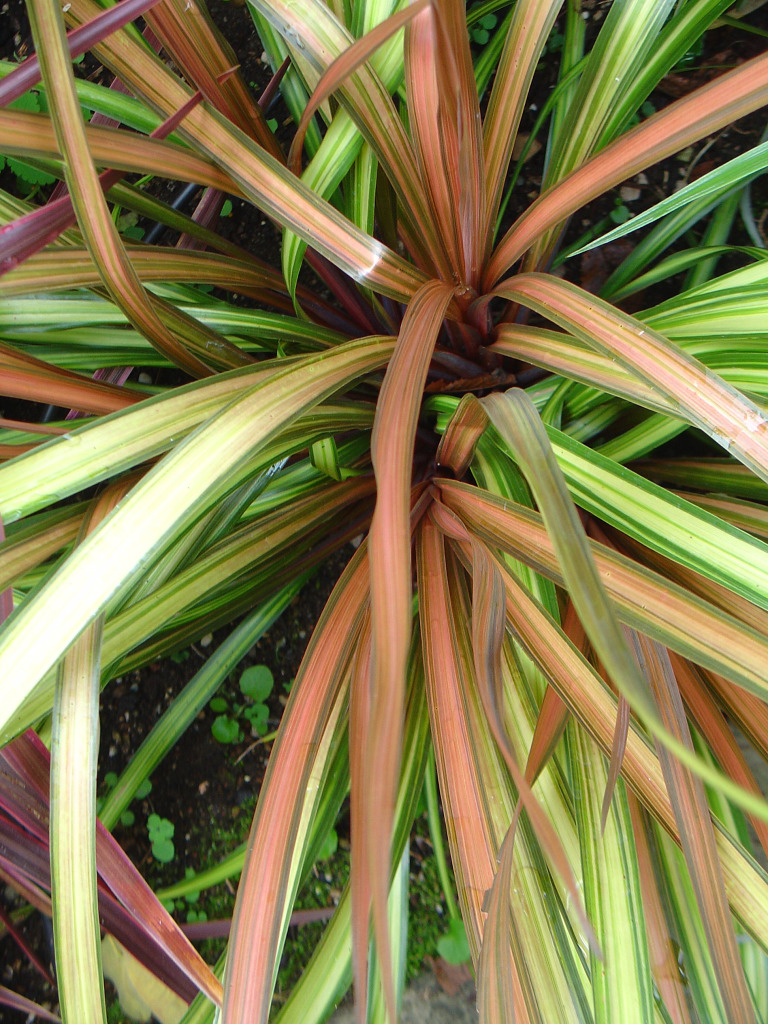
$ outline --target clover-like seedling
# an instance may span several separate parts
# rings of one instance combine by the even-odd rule
[[[105,801],[119,781],[117,773],[112,771],[105,774],[103,781],[104,794],[97,798],[97,813],[100,814]],[[141,800],[149,794],[152,788],[151,781],[146,777],[138,786],[133,796],[132,800]],[[123,827],[129,828],[135,823],[135,815],[133,811],[126,809],[120,814],[120,822]]]
[[[227,714],[219,714],[212,724],[211,729],[213,735],[215,739],[224,744],[230,744],[240,742],[243,737],[243,733],[236,718],[232,717]]]
[[[141,800],[148,796],[152,789],[152,784],[150,778],[145,778],[138,786],[134,795],[134,799]]]
[[[476,45],[483,46],[489,42],[490,38],[490,32],[496,27],[498,19],[495,14],[490,13],[483,16],[470,31],[471,39]]]
[[[250,666],[240,677],[239,686],[243,695],[249,697],[255,702],[263,702],[268,698],[272,691],[274,684],[274,679],[271,670],[265,665]]]
[[[198,903],[200,895],[200,890],[193,890],[185,894],[184,898],[188,904]],[[196,873],[193,867],[189,866],[185,869],[185,879],[188,880],[194,878]]]
[[[175,857],[175,848],[172,840],[175,829],[174,825],[167,819],[153,813],[147,819],[147,829],[153,856],[156,860],[162,863],[169,863]]]
[[[252,733],[262,735],[267,732],[268,716],[268,708],[265,702],[273,690],[274,682],[273,674],[266,665],[258,665],[247,668],[241,676],[239,683],[240,689],[244,696],[249,698],[255,703],[243,707],[242,714],[249,721]]]
[[[221,743],[228,744],[240,742],[244,738],[240,723],[243,719],[248,722],[252,734],[261,736],[267,732],[269,712],[266,700],[271,693],[274,685],[274,679],[269,667],[262,665],[248,667],[241,675],[239,685],[242,694],[250,702],[230,704],[224,697],[215,697],[209,702],[209,707],[218,714],[211,727],[213,736]]]
[[[15,175],[17,189],[23,195],[27,195],[31,189],[35,192],[41,185],[50,184],[56,181],[55,177],[49,173],[25,162],[9,156],[0,156],[0,172],[6,167]],[[11,108],[36,113],[41,110],[40,98],[36,92],[28,92],[15,100],[10,104]]]

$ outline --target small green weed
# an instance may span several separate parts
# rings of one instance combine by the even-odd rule
[[[267,731],[269,710],[265,702],[273,690],[274,680],[272,673],[266,665],[250,666],[243,672],[239,681],[239,688],[246,702],[229,702],[225,697],[217,696],[211,700],[209,706],[211,710],[218,713],[211,727],[214,738],[225,745],[240,742],[245,738],[241,723],[248,722],[252,736],[263,736]]]
[[[614,201],[614,208],[610,211],[609,216],[611,221],[616,224],[621,224],[631,218],[631,212],[624,202],[618,197]]]
[[[15,175],[17,188],[19,195],[24,196],[36,192],[41,185],[50,184],[57,180],[54,176],[44,171],[40,170],[25,162],[14,158],[0,155],[0,171],[6,166]],[[30,91],[10,104],[11,108],[36,113],[42,112],[39,94]]]
[[[118,781],[118,775],[114,772],[109,772],[104,776],[103,783],[104,790],[103,795],[97,798],[97,814],[99,814],[106,798],[116,785]],[[152,788],[152,784],[149,779],[145,779],[137,789],[133,800],[141,800],[148,796]],[[135,823],[135,813],[129,809],[125,809],[120,816],[120,824],[124,827],[129,828]]]
[[[125,237],[141,241],[145,233],[145,229],[138,225],[139,215],[134,211],[127,211],[119,216],[118,221],[118,227],[122,235]],[[183,652],[188,657],[189,651]]]
[[[469,961],[470,951],[464,924],[460,917],[454,917],[449,920],[447,931],[437,940],[437,950],[440,956],[449,963],[457,965]]]
[[[490,32],[497,27],[498,20],[497,15],[490,13],[483,16],[470,31],[471,41],[479,46],[484,46],[490,41]]]
[[[153,856],[159,863],[168,863],[174,859],[175,853],[173,838],[175,828],[172,822],[154,813],[147,818],[147,829]]]
[[[200,898],[200,890],[189,891],[180,899],[163,901],[163,905],[169,913],[177,912],[184,915],[187,923],[196,923],[208,921],[208,916],[205,910],[195,907]],[[185,879],[191,879],[195,877],[195,869],[188,866],[185,871]]]
[[[338,836],[335,829],[331,828],[325,838],[317,856],[318,862],[325,862],[332,858],[338,849]]]

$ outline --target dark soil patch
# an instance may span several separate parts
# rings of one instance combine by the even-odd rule
[[[241,808],[252,803],[259,789],[269,755],[270,744],[254,744],[260,738],[245,727],[242,742],[222,744],[211,733],[216,714],[207,707],[199,715],[152,776],[152,792],[141,802],[135,828],[116,827],[115,835],[143,872],[152,876],[153,884],[168,884],[181,878],[188,866],[198,871],[206,865],[206,836],[211,827],[229,829],[241,816]],[[193,645],[178,657],[154,663],[111,682],[102,694],[101,711],[102,730],[100,754],[101,779],[107,771],[120,773],[165,710],[230,631],[229,627]],[[290,688],[316,622],[339,575],[352,553],[348,547],[326,564],[272,628],[254,646],[219,692],[231,701],[242,700],[236,683],[243,671],[251,665],[266,665],[272,672],[276,683],[269,701],[269,731],[276,729]],[[166,867],[153,860],[145,827],[146,817],[153,812],[171,821],[176,826],[176,859]]]

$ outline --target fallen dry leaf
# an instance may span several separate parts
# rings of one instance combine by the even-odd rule
[[[456,995],[465,984],[473,979],[473,974],[469,963],[452,964],[440,957],[425,956],[425,960],[430,966],[441,989],[450,996]]]

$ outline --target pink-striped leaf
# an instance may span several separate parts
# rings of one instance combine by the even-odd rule
[[[51,0],[30,0],[29,15],[48,95],[58,146],[64,158],[66,180],[86,243],[102,273],[102,280],[113,299],[137,329],[172,361],[195,377],[207,376],[211,371],[210,364],[232,366],[231,355],[224,353],[219,336],[168,302],[148,295],[142,287],[127,257],[105,201],[89,149],[66,46],[60,10]],[[249,362],[244,355],[241,362]]]
[[[693,885],[727,1020],[748,1023],[755,1021],[754,1007],[745,978],[733,928],[703,783],[657,742],[657,749],[678,827],[682,847]],[[668,654],[664,648],[638,633],[630,630],[630,638],[638,661],[650,682],[666,728],[693,751],[693,746],[683,704]]]
[[[511,911],[510,891],[512,886],[513,860],[513,847],[518,818],[516,812],[500,851],[497,870],[491,887],[486,898],[485,909],[487,915],[477,972],[477,1008],[481,1024],[522,1020],[536,1020],[535,1011],[529,1012],[529,1007],[535,1007],[535,999],[530,995],[525,999],[519,988],[519,975],[509,968],[510,956],[510,945],[516,945],[515,926]]]
[[[296,679],[275,740],[249,838],[246,861],[236,903],[225,984],[224,1024],[238,1024],[245,1020],[265,1024],[268,1020],[277,959],[289,907],[286,907],[294,848],[316,754],[333,708],[345,688],[349,663],[354,653],[368,598],[368,556],[366,547],[360,548],[340,579],[318,623]]]
[[[464,713],[458,665],[450,626],[453,616],[450,608],[444,539],[441,530],[426,516],[421,522],[417,535],[417,566],[420,600],[419,605],[426,684],[440,789],[452,851],[457,851],[453,860],[462,912],[473,959],[477,959],[482,944],[484,921],[482,906],[484,895],[493,883],[497,851],[489,823],[483,811],[482,785],[475,768],[475,760],[467,718]],[[512,984],[520,988],[513,967]]]
[[[141,282],[162,282],[206,283],[241,293],[266,304],[270,304],[271,296],[269,288],[278,285],[273,274],[264,272],[257,266],[213,253],[143,246],[127,246],[126,252]],[[97,287],[100,283],[100,274],[87,250],[67,247],[65,259],[60,249],[39,253],[14,269],[7,272],[0,281],[0,296],[24,295],[43,290],[47,291],[83,287]]]
[[[157,4],[160,0],[122,0],[122,2],[102,11],[86,24],[68,34],[66,40],[70,58],[74,60],[107,36],[143,14]],[[6,106],[38,84],[41,78],[40,67],[38,57],[33,54],[0,82],[0,108]]]
[[[44,401],[56,406],[80,408],[85,411],[100,414],[122,409],[141,401],[142,396],[129,390],[94,381],[79,374],[55,366],[0,344],[0,394],[39,402]]]
[[[0,275],[4,274],[54,240],[67,229],[76,224],[76,216],[71,197],[66,193],[0,228]],[[188,100],[184,107],[177,111],[152,132],[150,138],[157,140],[164,140],[177,126],[202,97],[198,92]],[[108,170],[99,174],[99,183],[105,194],[123,177],[122,171]],[[40,144],[36,129],[41,127],[41,118],[31,123],[33,152]],[[136,145],[140,136],[125,133],[125,142],[128,149]],[[189,165],[187,154],[179,147],[174,147],[179,151],[177,155],[179,162]],[[17,148],[23,145],[17,133],[15,137]],[[110,147],[115,145],[114,135],[109,141]],[[0,110],[0,122],[5,114]],[[171,177],[179,171],[171,171]]]
[[[149,10],[145,19],[162,43],[164,48],[185,75],[201,92],[205,99],[231,120],[237,127],[255,140],[276,158],[282,159],[280,146],[266,122],[266,118],[259,104],[254,101],[237,68],[239,63],[234,51],[218,30],[206,8],[195,0],[165,0],[164,3]]]
[[[487,937],[490,884],[483,881],[486,870],[496,874],[496,858],[514,815],[516,791],[489,726],[476,680],[470,629],[470,601],[461,564],[450,552],[443,553],[443,539],[438,535],[433,561],[425,537],[432,518],[424,523],[419,561],[423,643],[434,741],[442,800],[463,917],[472,954],[476,964]],[[501,916],[496,936],[510,918],[509,902],[512,898],[516,926],[499,943],[494,943],[492,926],[490,940],[501,960],[495,958],[491,949],[485,964],[497,962],[510,976],[509,994],[519,1020],[550,1020],[549,1011],[562,1000],[570,1004],[571,969],[567,962],[552,962],[542,955],[541,936],[548,933],[550,921],[538,882],[520,880],[511,891],[500,884],[498,905]],[[490,995],[495,995],[495,978],[486,977]],[[498,1004],[492,998],[488,1005],[492,1012]]]
[[[617,710],[617,699],[549,617],[511,575],[500,561],[497,565],[504,581],[508,622],[529,654],[539,665],[583,727],[597,742],[605,755],[609,756]],[[753,934],[762,934],[762,929],[768,926],[768,886],[761,873],[754,871],[741,849],[720,829],[714,835],[731,908]],[[623,778],[659,823],[679,845],[680,835],[659,762],[644,734],[631,721],[622,771]]]
[[[538,716],[525,769],[525,779],[531,787],[544,766],[549,759],[562,736],[570,716],[568,708],[554,689],[550,686],[546,690]],[[586,656],[588,642],[583,628],[572,604],[569,600],[563,624],[565,634],[579,651]]]
[[[432,214],[452,275],[448,280],[474,287],[480,273],[481,225],[484,214],[485,186],[479,111],[462,5],[462,25],[458,24],[455,0],[442,0],[422,12],[407,26],[405,42],[405,70],[409,115],[421,173],[432,209]]]
[[[437,281],[422,286],[408,306],[379,396],[371,444],[371,454],[377,485],[377,500],[370,535],[372,639],[370,735],[365,747],[366,799],[370,806],[375,806],[386,830],[391,829],[400,754],[406,664],[411,630],[411,544],[410,499],[412,465],[415,436],[427,372],[440,327],[453,298],[453,289]],[[390,841],[382,842],[381,830],[371,828],[366,838],[375,936],[390,1011],[395,1005],[389,951],[387,913],[390,870]]]
[[[349,734],[350,738],[350,879],[352,910],[352,960],[358,1018],[367,1018],[368,974],[368,959],[371,893],[370,869],[366,852],[366,827],[371,828],[365,789],[365,744],[362,739],[370,733],[371,690],[370,685],[371,635],[370,614],[366,612],[359,643],[354,657],[351,678]]]
[[[481,291],[487,292],[539,237],[593,199],[651,165],[680,151],[703,136],[711,134],[768,102],[768,55],[761,55],[713,81],[656,114],[603,150],[553,187],[532,204],[505,235],[487,265]]]
[[[596,950],[597,942],[582,905],[575,877],[553,825],[543,811],[518,763],[504,723],[503,682],[501,672],[501,649],[504,632],[504,584],[495,562],[486,546],[468,534],[459,520],[440,505],[435,503],[432,516],[445,532],[461,543],[467,556],[471,553],[473,584],[472,622],[472,647],[477,687],[489,725],[505,761],[524,809],[541,844],[564,883],[574,903],[591,946]]]
[[[592,541],[592,553],[604,584],[616,606],[619,619],[627,625],[642,631],[691,660],[724,675],[764,699],[766,694],[764,665],[768,662],[768,640],[725,613],[640,565]],[[538,514],[505,498],[499,498],[479,488],[458,482],[439,479],[438,484],[443,502],[460,516],[470,530],[494,548],[500,547],[562,586],[564,581],[556,563],[554,549]]]
[[[466,25],[466,10],[463,0],[440,0],[433,5],[439,47],[436,68],[443,98],[440,113],[447,158],[455,145],[456,159],[446,165],[446,174],[458,196],[457,216],[464,257],[461,280],[472,289],[477,289],[484,261],[483,221],[486,198],[486,173],[483,148],[482,121],[469,38]],[[455,136],[455,143],[445,144],[450,135]]]
[[[656,570],[685,589],[724,611],[764,636],[768,636],[768,610],[753,603],[743,595],[733,592],[727,587],[703,576],[690,567],[682,565],[650,549],[631,538],[619,537],[612,531],[614,536],[610,543],[618,550],[629,556]],[[595,528],[593,532],[595,538],[606,542],[605,534],[601,536],[600,528]]]
[[[734,722],[764,760],[768,762],[768,708],[764,702],[735,686],[714,672],[703,672],[702,674],[710,691],[724,711]]]
[[[730,776],[757,795],[762,795],[760,788],[729,726],[699,674],[691,664],[672,652],[670,660],[679,688],[689,714],[706,740],[714,755]],[[768,824],[752,815],[750,822],[765,853],[768,858]]]
[[[175,180],[193,182],[237,193],[237,187],[228,175],[206,157],[165,138],[176,127],[180,116],[189,114],[190,109],[200,103],[195,94],[181,89],[177,94],[180,101],[179,106],[168,110],[154,137],[117,129],[88,124],[85,128],[85,134],[94,162],[99,166],[137,173],[151,168],[155,174]],[[33,155],[48,159],[60,159],[60,153],[53,123],[48,115],[15,109],[0,110],[0,127],[3,133],[3,151],[9,155]]]
[[[464,396],[449,421],[440,441],[436,456],[437,465],[447,466],[454,474],[457,479],[461,479],[468,469],[473,457],[477,443],[487,427],[487,416],[473,396]]]
[[[613,738],[605,792],[601,809],[601,830],[604,830],[616,785],[620,775],[622,760],[626,746],[630,717],[630,705],[628,700],[620,694]]]
[[[301,237],[354,279],[399,301],[407,302],[425,279],[424,274],[358,228],[329,204],[322,201],[272,157],[246,137],[233,131],[226,120],[214,110],[198,107],[187,119],[180,134],[189,136],[197,147],[218,163],[233,179],[236,187],[269,215]],[[182,105],[188,96],[188,90],[161,62],[115,35],[95,49],[98,57],[152,107],[166,114]],[[66,18],[79,23],[99,10],[93,0],[71,0]],[[368,101],[370,94],[362,90],[361,100]]]
[[[667,923],[657,883],[648,836],[649,822],[637,797],[631,792],[627,792],[627,800],[633,825],[635,845],[652,973],[662,1001],[674,1024],[692,1024],[681,971]]]
[[[519,0],[515,5],[488,103],[484,121],[485,160],[488,185],[486,216],[484,235],[486,248],[484,258],[488,258],[498,211],[501,201],[512,151],[518,136],[518,129],[528,96],[530,84],[540,56],[562,4],[562,0]]]
[[[490,352],[527,362],[618,396],[657,412],[674,415],[678,412],[676,405],[630,371],[607,356],[597,353],[569,335],[535,326],[512,324],[502,324],[498,327],[496,341],[488,347]]]
[[[768,481],[768,418],[761,408],[705,366],[659,334],[603,301],[572,284],[544,274],[525,274],[509,279],[496,292],[513,302],[519,302],[550,318],[601,354],[619,360],[627,370],[645,384],[653,387],[688,420],[724,447],[761,478]]]

